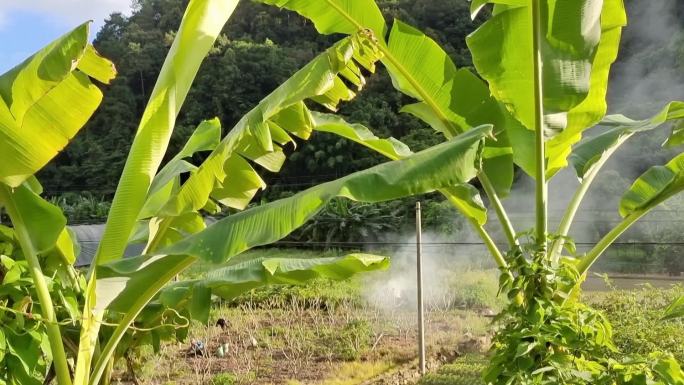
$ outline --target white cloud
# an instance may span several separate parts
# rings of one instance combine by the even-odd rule
[[[12,11],[26,11],[46,15],[56,22],[62,24],[74,25],[79,24],[88,20],[94,20],[95,24],[101,25],[105,19],[113,12],[120,12],[126,14],[130,14],[131,0],[0,0],[0,27],[4,22],[11,21]]]

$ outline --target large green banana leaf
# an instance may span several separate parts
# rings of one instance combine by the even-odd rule
[[[494,124],[496,140],[488,139],[484,159],[484,171],[492,182],[498,194],[507,195],[513,180],[513,154],[503,123],[517,124],[496,101],[491,98],[485,84],[466,70],[458,71],[452,60],[438,44],[417,29],[396,20],[389,35],[389,41],[385,42],[385,25],[383,17],[374,1],[350,1],[328,0],[319,2],[328,4],[329,10],[324,13],[313,12],[311,2],[297,1],[258,0],[292,10],[312,20],[318,31],[325,34],[340,33],[350,34],[351,24],[358,30],[370,29],[375,32],[383,53],[381,60],[388,70],[397,89],[420,102],[407,106],[401,111],[413,114],[423,120],[437,131],[449,138],[469,129],[484,124]],[[357,12],[362,7],[366,13]]]
[[[90,77],[106,84],[117,74],[112,63],[100,57],[88,42],[89,24],[85,23],[56,40],[0,77],[0,152],[3,160],[0,164],[0,182],[15,188],[38,171],[61,151],[90,118],[102,100],[102,92],[91,82]]]
[[[583,131],[599,122],[606,113],[606,96],[609,71],[617,56],[622,26],[626,25],[626,14],[622,0],[582,0],[574,1],[546,0],[540,2],[542,9],[542,42],[541,53],[544,72],[543,81],[546,143],[547,169],[547,178],[552,177],[557,171],[566,166],[572,145],[580,141]],[[493,16],[467,39],[477,70],[488,82],[495,97],[504,104],[528,130],[520,129],[519,125],[509,127],[509,135],[515,154],[529,152],[534,143],[534,91],[533,62],[537,56],[532,47],[532,15],[530,3],[511,1],[490,1],[495,3]],[[531,176],[534,165],[527,158],[524,163],[517,162]],[[479,7],[486,2],[478,2]]]
[[[294,258],[264,257],[233,262],[209,272],[206,278],[174,283],[164,288],[155,299],[145,307],[135,321],[137,330],[123,338],[119,346],[119,351],[125,351],[127,346],[139,347],[146,344],[152,346],[157,352],[163,340],[182,340],[187,337],[188,327],[178,327],[184,324],[189,326],[188,318],[207,324],[213,295],[228,301],[255,288],[270,285],[299,285],[307,283],[318,278],[337,280],[347,279],[355,274],[386,269],[390,262],[388,258],[369,254],[356,253],[338,257],[314,258]],[[172,318],[175,322],[169,325]]]
[[[359,124],[351,124],[336,115],[319,113],[313,113],[316,131],[331,133],[342,137],[357,143],[375,151],[392,160],[401,159],[412,154],[409,148],[403,143],[394,138],[382,139],[372,134],[371,130]],[[467,217],[471,218],[480,225],[484,225],[487,220],[487,210],[482,202],[477,189],[468,183],[464,183],[457,186],[440,189],[441,193]],[[484,152],[489,151],[485,146]]]
[[[356,95],[344,82],[348,81],[360,88],[364,84],[361,67],[372,71],[378,55],[371,41],[362,35],[354,35],[343,40],[319,56],[295,74],[262,101],[239,121],[209,156],[190,176],[177,192],[170,194],[166,203],[156,212],[147,212],[149,216],[173,217],[219,203],[228,207],[243,209],[247,206],[259,189],[265,188],[265,183],[251,165],[251,161],[273,172],[279,171],[285,159],[285,155],[281,146],[287,143],[294,143],[293,135],[307,140],[313,128],[311,113],[303,101],[310,99],[319,103],[330,109],[335,109],[340,101],[350,100]]]
[[[271,243],[284,237],[315,215],[331,198],[342,197],[365,202],[377,202],[423,193],[464,183],[473,178],[479,169],[482,139],[491,131],[491,126],[485,126],[461,135],[451,141],[400,160],[380,165],[304,191],[291,197],[235,214],[221,220],[199,233],[190,236],[154,254],[110,263],[98,268],[98,308],[128,309],[151,289],[153,294],[161,287],[150,282],[159,282],[159,277],[174,276],[175,268],[198,259],[209,262],[221,263],[250,248]]]
[[[97,264],[121,258],[124,250],[145,202],[154,177],[166,151],[171,134],[175,125],[175,121],[201,63],[213,45],[220,32],[237,5],[238,0],[192,0],[188,5],[175,39],[170,49],[141,120],[117,189],[99,248],[93,263]]]
[[[483,170],[492,182],[498,194],[504,196],[508,194],[513,181],[513,154],[505,126],[512,124],[519,124],[491,95],[485,83],[467,69],[458,69],[444,50],[434,41],[418,30],[400,21],[395,21],[390,34],[387,54],[383,62],[387,67],[397,89],[421,102],[405,106],[402,111],[415,115],[448,138],[482,124],[491,124],[495,127],[494,138],[487,140],[484,156]]]
[[[164,288],[159,295],[158,302],[165,308],[181,309],[183,303],[189,304],[190,316],[205,323],[207,322],[211,296],[214,295],[226,300],[232,299],[255,288],[268,285],[299,285],[318,278],[326,278],[336,280],[345,280],[358,273],[385,269],[389,267],[389,258],[369,254],[355,253],[338,257],[308,258],[282,258],[264,257],[248,260],[233,264],[210,271],[204,278],[174,283]]]
[[[609,156],[626,141],[635,134],[652,130],[670,121],[679,120],[681,125],[684,120],[684,102],[671,102],[658,113],[649,119],[641,120],[633,120],[621,115],[613,115],[605,118],[600,125],[611,128],[602,133],[586,140],[577,145],[568,159],[574,167],[579,178],[581,180],[588,174],[595,171],[595,167],[602,165]],[[667,143],[672,143],[677,134],[676,129]]]
[[[654,208],[661,203],[684,190],[684,154],[680,154],[664,166],[656,166],[652,167],[639,177],[623,196],[621,201],[619,210],[621,215],[625,217],[632,215],[638,215]]]

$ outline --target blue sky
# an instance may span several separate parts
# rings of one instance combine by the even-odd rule
[[[106,18],[111,12],[121,12],[129,14],[131,0],[0,0],[0,75],[51,41],[89,19],[94,21],[91,30],[91,40]]]

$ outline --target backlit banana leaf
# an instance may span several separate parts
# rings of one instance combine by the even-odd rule
[[[684,120],[684,102],[672,102],[651,118],[644,120],[633,120],[621,115],[613,115],[605,118],[600,125],[610,127],[608,130],[577,145],[568,159],[574,167],[579,178],[581,180],[598,165],[602,165],[604,160],[612,154],[615,150],[636,133],[650,131],[670,121],[679,120],[681,125]],[[672,143],[677,134],[676,129],[667,143]]]
[[[213,45],[220,32],[237,5],[238,0],[192,0],[188,5],[179,29],[165,61],[142,117],[118,186],[98,250],[93,265],[121,258],[125,247],[147,198],[151,184],[166,151],[178,114],[201,63]]]
[[[483,170],[492,182],[498,194],[504,197],[508,194],[513,181],[513,153],[506,129],[507,125],[519,124],[491,95],[484,82],[467,69],[458,69],[444,50],[434,41],[418,30],[399,21],[395,21],[389,39],[387,60],[382,61],[387,67],[397,89],[421,101],[404,107],[401,111],[409,113],[421,119],[448,138],[482,124],[493,124],[495,139],[488,139],[483,157]]]
[[[566,166],[572,145],[579,141],[583,131],[599,122],[605,114],[607,108],[605,101],[609,71],[617,56],[622,26],[626,25],[626,14],[621,0],[580,0],[576,1],[542,0],[542,47],[544,104],[547,142],[547,178],[551,177],[560,169]],[[518,127],[510,127],[509,136],[516,153],[529,151],[534,142],[534,97],[533,61],[535,57],[532,47],[532,13],[529,5],[495,1],[495,3],[508,3],[513,5],[495,4],[493,16],[467,39],[477,71],[488,81],[493,94],[499,101],[503,102],[514,115],[529,130],[522,130]],[[520,164],[531,176],[529,165]]]
[[[639,177],[623,196],[620,205],[619,209],[621,216],[626,217],[630,215],[637,215],[641,213],[647,212],[666,200],[684,190],[684,153],[677,156],[664,166],[656,166],[652,167]]]
[[[15,188],[43,167],[61,151],[89,119],[102,100],[102,92],[92,83],[90,77],[106,84],[117,74],[112,63],[100,57],[88,42],[89,24],[83,24],[50,44],[0,77],[0,153],[3,160],[0,164],[0,182]]]
[[[138,221],[140,213],[146,203],[151,185],[166,152],[176,119],[202,62],[237,5],[238,0],[190,0],[140,122],[115,194],[104,231],[91,265],[93,271],[98,264],[122,258],[125,249]],[[85,294],[86,302],[84,307],[74,385],[99,384],[106,365],[104,363],[113,355],[114,347],[101,355],[96,367],[91,372],[91,366],[103,313],[96,310],[96,276],[91,274]]]
[[[159,279],[174,277],[176,269],[181,269],[198,259],[208,262],[221,263],[250,248],[271,243],[283,238],[310,219],[331,199],[341,197],[364,202],[377,202],[420,194],[466,182],[475,176],[479,167],[482,140],[491,130],[491,126],[485,126],[461,135],[453,140],[398,161],[383,164],[301,192],[291,197],[235,214],[221,220],[201,232],[163,249],[154,255],[126,259],[98,267],[98,308],[109,306],[114,309],[129,309],[149,292],[150,298],[167,282]]]
[[[312,20],[317,30],[323,34],[329,34],[340,33],[350,35],[354,34],[363,29],[368,29],[372,31],[377,39],[384,39],[386,27],[384,17],[374,1],[364,0],[319,0],[315,1],[307,0],[257,0],[260,2],[296,11],[303,16]]]
[[[192,172],[197,170],[196,166],[186,160],[199,152],[213,150],[220,143],[221,137],[221,125],[218,119],[217,118],[200,123],[179,153],[161,169],[152,182],[148,196],[144,206],[139,215],[139,219],[145,219],[155,216],[174,194],[178,193],[181,184],[180,177],[181,174]]]
[[[156,215],[164,217],[174,217],[189,211],[197,211],[215,202],[231,208],[244,209],[259,190],[265,188],[265,183],[249,162],[255,163],[272,172],[279,171],[286,157],[281,146],[294,142],[293,135],[307,140],[313,128],[311,113],[303,101],[310,99],[330,109],[335,109],[339,102],[349,100],[355,96],[355,92],[346,85],[345,80],[360,89],[364,83],[361,68],[373,71],[378,54],[370,40],[361,34],[346,38],[319,56],[295,74],[262,101],[239,121],[198,169],[192,172],[177,194],[172,195],[169,200]]]
[[[342,280],[347,279],[358,273],[385,269],[389,267],[389,258],[375,255],[356,253],[338,257],[312,258],[277,258],[265,257],[248,260],[210,271],[204,278],[174,283],[165,288],[160,292],[158,301],[165,307],[176,308],[183,308],[178,304],[189,303],[190,315],[194,318],[206,323],[208,318],[208,311],[211,307],[210,298],[214,295],[226,300],[232,299],[257,287],[276,285],[299,285],[318,278],[326,278],[336,280]],[[195,291],[196,286],[208,290],[207,292],[203,290]]]
[[[329,4],[329,10],[323,13],[313,11],[312,2],[298,1],[257,0],[264,3],[272,4],[294,11],[312,20],[320,33],[330,34],[339,33],[349,34],[350,23],[360,30],[369,29],[375,31],[383,55],[381,60],[388,69],[396,88],[408,95],[418,99],[419,103],[407,106],[401,111],[410,113],[423,120],[437,131],[450,138],[459,133],[482,124],[494,124],[496,140],[488,140],[484,158],[484,170],[499,195],[508,195],[513,178],[513,154],[503,124],[519,124],[490,96],[485,84],[472,74],[458,71],[454,63],[440,46],[420,31],[400,21],[395,21],[388,42],[384,41],[385,33],[377,34],[378,29],[385,30],[384,21],[374,1],[342,1],[328,0],[319,2]],[[354,5],[346,8],[346,4],[364,3],[366,13],[362,15]]]

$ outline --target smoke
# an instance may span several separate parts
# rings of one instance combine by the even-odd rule
[[[629,19],[629,24],[624,30],[619,59],[612,70],[612,80],[609,92],[609,103],[612,112],[623,113],[636,113],[640,115],[651,114],[667,102],[673,100],[684,100],[684,19],[681,14],[681,5],[677,7],[678,0],[632,0],[626,2]]]
[[[480,270],[494,267],[483,246],[478,244],[454,244],[465,240],[450,238],[432,233],[424,233],[422,239],[423,243],[422,254],[423,296],[426,309],[445,309],[461,305],[459,295],[453,287],[459,276],[465,275],[474,269]],[[408,234],[388,237],[388,242],[393,242],[397,244],[390,253],[392,263],[389,271],[367,277],[364,283],[364,296],[369,304],[387,312],[398,310],[412,310],[417,308],[417,282],[415,234]]]

